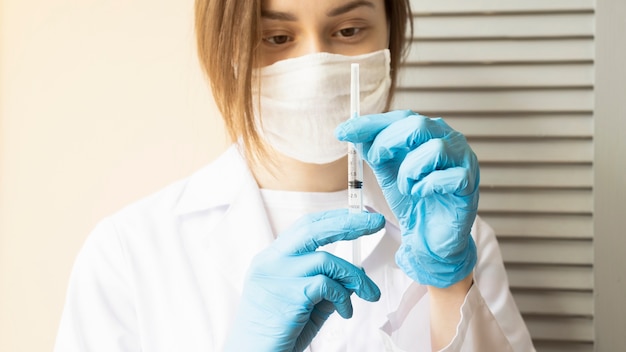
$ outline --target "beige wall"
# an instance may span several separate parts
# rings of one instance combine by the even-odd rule
[[[75,255],[90,230],[99,219],[126,204],[188,174],[216,156],[225,146],[224,132],[198,67],[193,46],[192,1],[119,0],[0,0],[0,296],[0,351],[50,351],[53,345],[68,278]]]

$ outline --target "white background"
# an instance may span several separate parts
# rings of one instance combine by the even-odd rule
[[[63,303],[67,281],[75,255],[89,232],[98,220],[123,206],[189,174],[215,157],[225,146],[225,133],[196,58],[193,22],[193,1],[123,0],[0,0],[0,351],[51,351]]]

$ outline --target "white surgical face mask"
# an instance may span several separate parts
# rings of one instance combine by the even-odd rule
[[[388,49],[358,56],[348,56],[326,53],[317,53],[281,61],[254,71],[253,80],[253,95],[256,126],[264,140],[277,151],[292,158],[308,163],[324,164],[336,161],[347,154],[347,144],[336,139],[333,131],[340,123],[350,118],[350,87],[351,63],[360,63],[360,109],[361,115],[381,113],[385,107],[391,82],[390,73],[390,54]],[[260,78],[260,95],[257,89]]]

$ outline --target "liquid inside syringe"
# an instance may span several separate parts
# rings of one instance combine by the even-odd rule
[[[363,211],[362,189],[363,181],[363,162],[360,153],[362,152],[358,150],[359,145],[350,144],[348,151],[348,205],[350,212],[359,213]]]

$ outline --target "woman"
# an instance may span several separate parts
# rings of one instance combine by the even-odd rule
[[[409,1],[387,0],[196,0],[196,25],[200,58],[234,144],[224,155],[197,173],[125,209],[101,222],[89,237],[75,263],[56,347],[57,351],[290,351],[295,350],[330,351],[432,350],[463,351],[532,351],[530,337],[509,292],[502,260],[493,231],[476,216],[479,178],[478,162],[463,136],[439,119],[430,119],[406,110],[383,113],[389,107],[411,17]],[[365,171],[364,201],[367,211],[359,214],[347,213],[347,163],[345,142],[360,143],[369,168]],[[350,64],[361,64],[361,117],[348,121]],[[363,269],[350,264],[350,240],[362,237]]]

